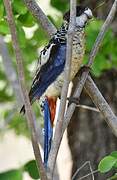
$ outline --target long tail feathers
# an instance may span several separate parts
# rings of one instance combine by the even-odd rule
[[[43,107],[44,113],[44,164],[46,168],[47,166],[48,158],[51,147],[51,145],[53,134],[53,125],[55,117],[56,111],[56,99],[54,98],[46,97],[44,103]],[[25,106],[23,105],[20,111],[20,113],[25,114]]]
[[[51,144],[53,135],[53,124],[55,116],[56,110],[56,103],[55,99],[50,98],[46,98],[44,104],[44,163],[45,167],[47,167],[47,163],[49,154],[51,148]]]

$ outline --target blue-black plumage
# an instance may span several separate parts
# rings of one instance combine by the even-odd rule
[[[57,46],[56,53],[50,57],[50,60],[45,64],[44,64],[39,73],[39,79],[34,85],[29,94],[31,101],[35,101],[37,99],[43,94],[50,84],[55,81],[58,76],[62,73],[65,65],[66,55],[66,44],[59,46]]]
[[[49,104],[47,99],[45,99],[43,108],[44,112],[44,164],[46,169],[47,165],[48,157],[51,147],[52,138],[53,134],[53,130],[51,122],[51,117],[50,113]]]
[[[65,64],[66,56],[66,43],[61,44],[57,42],[57,44],[54,44],[54,45],[51,50],[50,54],[49,59],[41,68],[40,70],[37,74],[33,81],[30,92],[29,93],[29,97],[31,104],[37,99],[39,99],[49,86],[49,85],[53,83],[59,75],[63,72]],[[25,113],[25,106],[23,106],[20,111],[20,113]]]

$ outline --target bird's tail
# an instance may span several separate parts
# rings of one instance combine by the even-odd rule
[[[44,101],[43,109],[44,111],[44,164],[46,168],[47,166],[48,158],[51,147],[51,144],[53,136],[53,125],[55,117],[56,111],[56,104],[57,98],[47,97],[46,97]],[[25,106],[23,105],[20,111],[20,113],[25,114]]]
[[[56,104],[57,98],[55,98],[47,97],[48,102],[50,111],[50,114],[51,118],[50,116],[52,126],[53,128],[53,125],[56,113]]]
[[[46,97],[45,101],[44,102],[44,164],[46,168],[47,166],[48,158],[51,147],[51,145],[53,134],[53,123],[55,118],[56,108],[56,100],[57,99],[53,98]]]

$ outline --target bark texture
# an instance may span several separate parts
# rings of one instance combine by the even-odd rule
[[[68,139],[72,155],[73,163],[73,167],[72,172],[74,173],[81,165],[87,161],[90,161],[93,170],[96,170],[99,162],[103,157],[113,151],[117,150],[117,140],[113,135],[110,128],[108,126],[104,120],[100,113],[87,110],[78,108],[77,107],[69,125],[68,130]],[[116,115],[117,113],[117,70],[113,70],[108,72],[104,72],[102,76],[94,81],[96,82],[96,83],[99,89],[107,101],[114,112]],[[95,107],[94,106],[94,105],[88,96],[84,91],[83,93],[80,100],[80,104],[86,105]],[[89,166],[87,165],[82,169],[78,175],[78,177],[80,177],[90,172]],[[109,175],[108,173],[105,177],[105,175],[100,175],[98,172],[95,176],[95,180],[106,180]],[[91,176],[90,176],[84,179],[91,180]]]

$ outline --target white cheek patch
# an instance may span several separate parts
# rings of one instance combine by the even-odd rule
[[[33,88],[35,84],[40,80],[35,78],[37,78],[37,74],[38,74],[41,68],[44,64],[46,64],[49,59],[52,47],[54,47],[52,46],[56,44],[51,44],[48,49],[45,50],[45,49],[42,50],[40,54],[40,60],[39,60],[37,69],[34,77],[34,81],[32,85],[32,89]]]
[[[54,47],[52,46],[56,44],[51,44],[48,49],[45,50],[47,51],[41,51],[40,58],[40,64],[41,66],[45,64],[49,59],[52,47]]]

